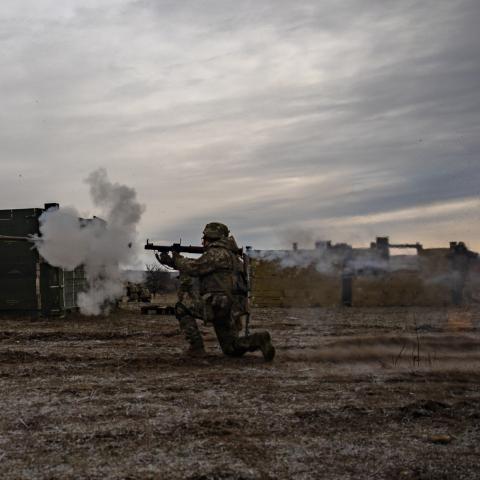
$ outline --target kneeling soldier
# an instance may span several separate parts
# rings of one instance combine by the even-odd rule
[[[197,259],[186,258],[174,251],[173,258],[166,254],[161,254],[160,259],[163,263],[179,270],[182,279],[190,277],[198,278],[199,283],[200,297],[195,301],[194,296],[188,295],[189,301],[183,302],[184,295],[179,295],[179,301],[176,305],[176,315],[190,345],[191,354],[204,353],[203,341],[195,319],[200,318],[212,323],[222,350],[225,355],[239,357],[246,353],[261,350],[266,361],[272,361],[275,355],[275,350],[271,342],[270,334],[266,331],[240,337],[238,331],[236,320],[242,312],[246,287],[243,277],[243,267],[236,252],[233,251],[228,228],[223,224],[214,222],[206,225],[203,234],[203,244],[205,248],[205,253]]]

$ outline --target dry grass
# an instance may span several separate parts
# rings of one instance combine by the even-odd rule
[[[202,326],[210,356],[198,361],[182,356],[185,345],[174,317],[138,316],[135,304],[106,318],[93,319],[76,316],[57,320],[1,319],[0,342],[1,415],[0,422],[0,479],[98,478],[283,479],[337,478],[474,479],[480,470],[480,313],[472,310],[397,309],[259,309],[254,312],[253,327],[270,329],[279,353],[275,363],[266,365],[257,353],[241,359],[223,358],[211,330]]]

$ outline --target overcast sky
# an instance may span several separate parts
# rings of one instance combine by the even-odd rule
[[[95,214],[84,179],[97,167],[106,167],[110,179],[134,187],[146,209],[140,228],[140,240],[198,242],[205,222],[217,220],[227,223],[241,244],[251,244],[258,248],[281,248],[296,240],[306,248],[319,238],[365,245],[377,235],[389,235],[394,242],[419,241],[427,245],[446,246],[449,240],[461,240],[480,251],[480,2],[476,0],[131,0],[2,0],[0,4],[0,208],[35,207],[52,201],[75,206],[85,214]]]

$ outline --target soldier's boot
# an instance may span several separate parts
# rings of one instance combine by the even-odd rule
[[[261,350],[263,355],[264,359],[269,362],[273,360],[275,356],[275,349],[271,341],[271,337],[269,332],[260,332],[256,333],[244,338],[247,340],[249,345],[248,350],[251,351]]]
[[[205,354],[204,343],[196,321],[194,317],[188,314],[178,315],[178,308],[176,311],[178,320],[179,320],[180,327],[184,334],[186,339],[189,343],[189,347],[186,353],[189,356],[201,356]]]

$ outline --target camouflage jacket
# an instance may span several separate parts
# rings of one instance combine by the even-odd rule
[[[186,258],[180,255],[175,257],[175,267],[182,273],[199,278],[200,288],[201,295],[208,293],[217,293],[236,294],[238,279],[237,281],[238,273],[242,268],[239,258],[232,250],[228,239],[220,239],[208,245],[204,254],[197,259]]]

